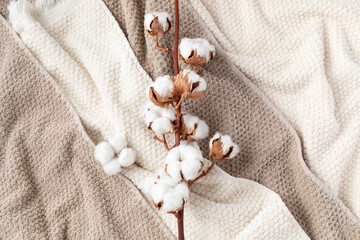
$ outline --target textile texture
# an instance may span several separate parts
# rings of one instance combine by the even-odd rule
[[[360,230],[359,222],[349,211],[336,196],[309,171],[302,158],[301,144],[295,132],[281,115],[258,90],[256,90],[246,77],[236,69],[232,65],[225,53],[219,50],[218,45],[216,58],[204,67],[203,75],[209,86],[209,91],[203,100],[184,102],[184,110],[198,115],[210,125],[210,129],[231,134],[242,150],[235,160],[219,163],[224,170],[233,176],[246,178],[254,180],[268,187],[278,193],[302,227],[312,239],[353,239],[359,238]],[[164,1],[146,1],[146,5],[141,1],[105,1],[119,23],[142,66],[153,79],[172,72],[172,62],[170,54],[154,49],[155,40],[145,32],[142,25],[144,14],[153,11],[166,11],[173,15],[174,11],[172,2]],[[180,6],[180,37],[200,37],[208,39],[213,44],[218,43],[207,28],[206,23],[200,24],[201,20],[187,1],[181,1]],[[160,39],[160,46],[172,47],[173,41],[173,30],[168,35]],[[203,150],[207,148],[206,140],[202,145]]]
[[[107,177],[93,158],[94,145],[82,132],[82,126],[67,100],[61,96],[60,90],[51,80],[50,76],[30,53],[4,19],[0,15],[0,57],[1,61],[0,76],[0,180],[0,239],[160,239],[172,239],[173,237],[163,225],[136,187],[122,175]]]
[[[37,23],[27,32],[19,34],[37,60],[32,57],[2,18],[1,50],[4,56],[1,74],[2,102],[8,118],[2,120],[5,131],[2,137],[1,173],[8,182],[3,182],[1,189],[8,198],[1,198],[4,226],[2,230],[9,239],[18,237],[29,238],[40,236],[44,238],[82,238],[87,235],[91,238],[114,239],[171,239],[176,233],[176,219],[172,216],[158,212],[142,196],[133,184],[140,188],[144,177],[161,166],[165,152],[161,144],[153,142],[151,133],[147,131],[139,113],[146,98],[146,86],[158,76],[172,73],[172,59],[168,54],[154,49],[155,42],[143,29],[144,13],[152,11],[167,11],[174,14],[172,1],[104,1],[118,23],[113,20],[106,7],[96,0],[91,0],[74,8],[59,19]],[[203,76],[209,84],[209,91],[203,100],[184,102],[184,109],[206,120],[212,131],[218,130],[226,134],[231,134],[242,149],[239,157],[229,162],[224,162],[218,165],[233,176],[253,180],[266,187],[247,180],[232,178],[217,168],[208,176],[193,186],[190,201],[185,211],[185,233],[196,239],[205,239],[209,231],[215,239],[244,239],[255,238],[264,239],[281,238],[300,239],[307,238],[277,195],[265,187],[277,192],[301,226],[311,239],[356,239],[360,237],[360,229],[358,221],[339,200],[306,167],[302,158],[301,146],[296,134],[285,119],[252,83],[231,63],[235,60],[221,50],[221,42],[213,37],[208,24],[200,19],[197,12],[183,0],[180,5],[181,27],[181,36],[206,38],[216,45],[217,54],[214,60],[204,67]],[[122,134],[138,152],[137,164],[122,172],[133,182],[120,175],[106,177],[100,166],[93,158],[93,143]],[[159,44],[167,46],[172,46],[173,29]],[[18,182],[26,183],[15,195],[8,186],[18,186]],[[0,3],[2,14],[7,16],[6,3]],[[200,144],[206,156],[207,140]],[[230,202],[234,205],[230,208],[223,207]],[[105,58],[97,58],[103,53],[107,53]],[[46,73],[36,60],[51,74]],[[205,217],[209,222],[200,223]],[[229,214],[234,211],[240,214]]]
[[[360,217],[360,85],[359,79],[360,71],[360,37],[353,32],[359,32],[360,5],[357,1],[285,1],[280,4],[275,1],[267,1],[259,4],[254,1],[218,1],[188,0],[209,28],[219,43],[240,70],[254,82],[286,117],[301,137],[305,162],[313,173],[331,189],[357,217]]]
[[[148,97],[146,91],[151,79],[141,67],[117,23],[103,2],[99,0],[87,0],[68,5],[69,1],[64,1],[53,7],[52,11],[61,11],[63,15],[48,15],[45,9],[41,14],[23,5],[10,12],[11,23],[29,49],[52,76],[74,107],[92,140],[96,143],[104,139],[108,140],[115,136],[120,135],[127,138],[130,147],[136,150],[137,154],[136,164],[121,171],[140,189],[145,178],[164,166],[166,151],[161,143],[155,142],[152,134],[147,129],[142,115],[142,110]],[[233,178],[216,167],[210,174],[192,187],[189,201],[186,206],[185,223],[185,234],[187,239],[250,239],[309,239],[277,194],[255,182],[243,179]],[[175,236],[177,232],[177,222],[173,215],[154,210]],[[14,17],[22,13],[22,19],[31,19],[25,25],[19,24]],[[29,9],[30,15],[23,7]]]

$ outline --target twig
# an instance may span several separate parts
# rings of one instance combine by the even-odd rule
[[[197,181],[203,177],[208,174],[214,165],[216,160],[213,160],[212,164],[209,166],[207,170],[202,172],[202,174],[201,174],[195,179],[191,181],[188,181],[188,187],[190,187]]]
[[[179,31],[179,1],[175,0],[175,27],[174,44],[173,51],[169,50],[168,48],[160,47],[158,43],[158,37],[156,37],[156,44],[155,48],[161,50],[165,51],[171,54],[173,58],[174,73],[176,77],[179,73],[178,53]],[[182,95],[180,99],[175,106],[172,102],[171,104],[174,109],[176,113],[177,122],[177,126],[175,134],[175,144],[171,149],[175,147],[180,145],[181,137],[181,104],[183,99]],[[184,233],[184,226],[183,222],[184,216],[184,210],[183,208],[172,213],[177,217],[178,223],[178,240],[185,240]],[[153,138],[161,142],[165,145],[166,149],[169,150],[164,134],[163,137],[164,141],[160,139],[156,136]]]
[[[181,97],[179,101],[175,107],[174,108],[175,111],[179,111],[181,115],[181,111],[179,110],[182,102],[185,97],[184,95],[181,95]]]
[[[175,0],[175,31],[174,40],[173,55],[173,60],[174,70],[175,76],[179,74],[178,53],[179,30],[179,1]],[[178,126],[175,135],[175,146],[176,146],[180,145],[181,137],[181,103],[176,105],[178,105],[178,106],[176,114],[177,116],[177,124]],[[181,209],[178,213],[178,239],[181,240],[185,240],[184,231],[184,222],[183,224],[184,216],[184,209]]]
[[[162,140],[156,136],[154,136],[154,139],[164,144],[165,148],[168,150],[169,150],[166,139],[165,134],[163,134],[163,140]]]
[[[201,75],[202,71],[201,73],[200,67],[201,66],[197,65],[197,74],[200,75]]]
[[[159,46],[158,42],[158,38],[156,35],[156,44],[155,48],[161,50],[165,51],[169,53],[173,56],[173,52],[167,48]]]

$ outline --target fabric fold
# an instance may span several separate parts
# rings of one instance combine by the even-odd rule
[[[96,164],[93,155],[94,145],[84,133],[82,125],[73,108],[59,87],[52,78],[34,57],[2,16],[0,16],[0,161],[0,231],[1,239],[140,239],[175,239],[136,188],[127,178],[121,175],[110,178],[103,174],[102,168]]]
[[[360,84],[358,78],[360,71],[358,60],[360,38],[352,33],[359,30],[358,23],[360,15],[353,10],[359,8],[359,4],[352,1],[334,1],[330,3],[323,1],[312,2],[304,1],[286,1],[280,4],[271,1],[264,3],[257,3],[251,0],[242,2],[189,0],[188,2],[195,10],[206,24],[219,43],[238,68],[255,83],[286,117],[296,130],[303,143],[304,160],[312,172],[332,190],[359,219],[360,213],[360,144]]]
[[[233,176],[247,178],[258,182],[278,193],[302,227],[312,239],[356,239],[360,237],[360,223],[356,218],[344,205],[306,166],[302,156],[301,143],[295,131],[285,118],[264,95],[234,65],[218,44],[217,57],[203,68],[206,79],[210,87],[209,92],[203,100],[185,103],[184,109],[196,114],[206,121],[212,129],[231,134],[239,144],[241,149],[240,155],[237,159],[219,164],[224,170]],[[159,76],[167,74],[172,67],[171,55],[154,49],[154,39],[146,34],[142,25],[144,14],[153,11],[167,11],[174,17],[173,5],[171,1],[119,1],[104,1],[112,12],[126,36],[141,65],[153,79]],[[213,45],[218,43],[209,30],[208,22],[204,23],[197,13],[186,0],[180,2],[181,37],[195,38],[200,37],[208,39]],[[161,46],[171,47],[173,43],[173,32],[159,40]],[[204,142],[201,148],[206,149],[208,143]]]
[[[146,88],[152,81],[141,66],[133,53],[125,36],[103,2],[95,0],[81,2],[56,21],[36,22],[19,33],[21,38],[34,55],[53,77],[74,107],[85,127],[86,131],[95,143],[103,139],[109,139],[115,134],[125,136],[131,147],[137,151],[137,158],[136,165],[122,171],[139,189],[146,176],[163,166],[166,152],[163,148],[162,144],[154,142],[151,133],[147,131],[141,112],[147,98]],[[278,195],[272,191],[257,183],[252,181],[232,177],[216,167],[208,176],[194,185],[185,212],[185,233],[187,239],[247,239],[251,238],[266,239],[309,239],[290,213]],[[156,212],[175,236],[177,230],[176,221],[172,215]]]

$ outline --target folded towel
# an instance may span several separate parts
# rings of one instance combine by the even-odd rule
[[[213,131],[218,130],[232,135],[240,146],[241,152],[237,159],[219,164],[225,171],[236,177],[243,177],[254,180],[277,192],[281,197],[296,219],[312,239],[355,239],[360,238],[360,225],[358,221],[335,195],[308,170],[302,158],[301,145],[296,133],[284,118],[253,84],[241,73],[233,67],[227,56],[218,47],[216,57],[202,69],[209,86],[209,92],[202,100],[185,102],[183,108],[205,119]],[[154,39],[147,34],[142,26],[144,13],[155,11],[166,11],[173,14],[173,1],[149,0],[145,1],[107,0],[105,2],[114,15],[129,41],[131,46],[142,66],[153,79],[157,77],[168,73],[172,67],[171,56],[167,53],[154,49]],[[207,38],[213,45],[217,42],[211,35],[194,10],[187,2],[180,2],[181,37],[198,37]],[[166,36],[160,39],[160,44],[167,47],[172,46],[172,31]],[[207,148],[207,140],[202,143],[203,150]]]
[[[48,15],[46,11],[30,10],[38,5],[20,5],[25,1],[20,1],[11,9],[9,18],[13,26],[27,46],[52,76],[74,107],[91,139],[96,143],[100,140],[120,135],[126,137],[131,147],[137,151],[136,165],[123,170],[123,174],[127,176],[137,187],[141,187],[144,178],[164,165],[166,152],[161,144],[153,141],[151,133],[147,131],[141,112],[147,98],[146,88],[152,81],[138,62],[125,37],[112,15],[101,0],[83,0],[67,8],[67,1],[63,1],[61,5],[54,6],[51,11],[60,11],[64,14]],[[234,178],[224,172],[219,168],[215,168],[210,174],[193,185],[191,194],[185,210],[185,234],[188,239],[309,239],[290,213],[277,194],[257,183],[248,180]],[[176,219],[171,215],[160,212],[154,209],[173,234],[177,232]],[[18,22],[18,14],[31,20],[30,24]]]
[[[3,17],[0,14],[0,154],[0,238],[4,240],[27,239],[175,239],[132,183],[122,175],[111,177],[104,175],[102,168],[97,164],[93,156],[94,145],[84,133],[77,115],[52,78],[33,56]]]
[[[300,136],[303,144],[304,159],[312,172],[332,190],[357,217],[360,217],[360,79],[360,39],[358,34],[360,17],[359,11],[360,6],[358,1],[285,1],[280,3],[276,1],[257,2],[249,0],[245,1],[187,0],[189,2],[209,28],[219,43],[240,70],[265,93],[288,119]]]

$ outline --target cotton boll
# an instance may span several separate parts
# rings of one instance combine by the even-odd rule
[[[170,150],[166,158],[167,167],[166,171],[170,176],[179,181],[183,176],[187,180],[191,180],[195,179],[198,175],[199,171],[201,168],[203,159],[202,154],[200,150],[190,145],[183,144]],[[181,169],[181,174],[179,173]]]
[[[155,81],[155,82],[150,85],[152,88],[153,86],[157,93],[163,97],[170,98],[172,97],[173,88],[174,88],[173,82],[168,74],[164,76],[158,77]]]
[[[207,137],[209,132],[209,128],[207,124],[202,120],[195,116],[184,114],[183,116],[183,120],[186,127],[186,134],[189,134],[190,137],[196,140],[202,139]],[[191,134],[189,133],[191,130]]]
[[[145,121],[148,127],[153,121],[154,121],[159,118],[160,118],[160,113],[154,110],[155,109],[151,109],[147,111],[145,117]]]
[[[180,173],[181,169],[181,163],[178,161],[172,161],[166,164],[166,173],[176,181],[178,182],[181,181],[182,178]]]
[[[128,167],[134,163],[135,162],[136,152],[131,148],[124,148],[121,152],[117,160],[118,160],[121,166],[124,167]]]
[[[185,201],[189,198],[189,188],[186,182],[181,182],[176,185],[175,190],[182,195],[182,199],[183,197]]]
[[[196,159],[200,161],[202,161],[203,157],[202,156],[202,152],[198,149],[190,145],[181,145],[179,146],[180,150],[180,156],[182,160],[189,160]]]
[[[145,194],[150,195],[150,193],[152,189],[155,185],[158,179],[157,180],[156,176],[152,175],[150,176],[148,176],[144,181],[142,188]]]
[[[195,141],[187,142],[189,141],[182,141],[181,140],[180,145],[189,145],[201,151],[199,144]]]
[[[211,150],[213,146],[212,143],[215,139],[217,139],[222,135],[218,132],[216,132],[210,140],[209,142],[209,146],[210,150]]]
[[[109,143],[118,155],[119,152],[120,154],[120,151],[126,147],[128,143],[127,142],[123,137],[115,137],[117,138],[110,139]]]
[[[155,17],[157,17],[163,29],[163,31],[166,31],[167,29],[167,23],[168,19],[170,22],[170,16],[168,13],[164,12],[152,12],[145,15],[145,28],[149,31],[154,31],[150,28],[152,21],[153,21]]]
[[[168,30],[166,29],[167,27],[167,23],[168,19],[170,22],[171,17],[170,16],[167,12],[156,12],[157,17],[163,28],[163,32],[164,31]]]
[[[179,181],[178,180],[174,178],[169,176],[165,173],[165,175],[161,176],[159,180],[158,179],[158,183],[163,184],[170,188],[174,188]]]
[[[181,71],[176,77],[174,81],[174,86],[176,90],[187,98],[194,99],[199,99],[203,97],[206,93],[207,89],[207,85],[205,80],[196,73],[193,71],[189,69],[184,69],[186,70]],[[193,63],[189,63],[187,64],[191,64]]]
[[[202,154],[200,150],[190,145],[180,145],[180,152],[182,161],[181,166],[182,174],[186,181],[187,180],[191,180],[195,179],[198,175],[201,168],[203,159]]]
[[[201,170],[202,162],[195,158],[193,159],[188,159],[181,162],[181,166],[182,174],[185,180],[194,180],[199,174],[200,168]]]
[[[144,24],[145,22],[145,27],[148,31],[152,31],[152,29],[150,27],[151,23],[155,17],[156,16],[152,13],[146,13],[144,19],[145,19]]]
[[[167,163],[169,163],[173,161],[179,161],[180,157],[180,147],[178,146],[179,147],[175,147],[170,150],[167,154],[165,161]]]
[[[168,190],[170,188],[166,185],[161,183],[157,183],[152,187],[150,195],[151,195],[151,198],[156,205],[162,201],[163,201],[164,195]]]
[[[107,142],[100,142],[95,148],[94,155],[96,160],[100,162],[102,164],[104,164],[110,161],[114,158],[115,154],[114,150],[111,145]]]
[[[121,167],[119,162],[115,160],[111,160],[110,162],[104,164],[103,167],[105,173],[109,175],[113,175],[120,172],[121,171]]]
[[[160,136],[161,135],[168,133],[172,131],[172,127],[171,123],[168,118],[159,118],[155,120],[151,123],[151,128],[154,132],[155,134]]]
[[[169,106],[168,108],[161,108],[159,109],[161,116],[161,117],[165,117],[172,121],[176,120],[176,114],[173,108]]]
[[[203,139],[207,137],[208,137],[209,132],[209,128],[205,121],[201,120],[199,120],[198,124],[197,129],[194,134],[193,137],[195,140]]]
[[[150,126],[151,130],[155,132],[156,135],[160,135],[168,133],[172,131],[173,129],[172,122],[170,121],[175,121],[176,117],[175,111],[170,107],[166,108],[162,108],[154,105],[152,104],[147,104],[147,106],[145,120],[148,126]]]
[[[233,148],[231,154],[230,153],[229,158],[233,158],[238,154],[240,150],[238,145],[234,143],[229,135],[223,135],[221,139],[221,140],[223,144],[223,151],[226,153],[231,146]]]
[[[187,75],[190,83],[195,83],[199,82],[199,86],[194,90],[197,92],[201,92],[206,90],[207,88],[207,84],[204,78],[203,79],[200,75],[193,71],[189,69],[185,69],[181,71],[183,76]]]
[[[178,210],[181,208],[182,208],[184,201],[183,203],[183,198],[181,194],[177,191],[174,189],[170,189],[164,194],[163,199],[163,203],[162,210],[165,212],[169,212]]]
[[[205,57],[208,62],[210,59],[210,52],[212,52],[214,56],[215,54],[215,48],[214,46],[210,44],[208,40],[199,38],[195,39],[183,38],[180,43],[179,47],[179,51],[182,57],[186,59],[190,56],[192,51],[196,51],[197,55],[203,57]]]
[[[193,49],[192,39],[188,38],[182,38],[179,47],[179,51],[181,55],[185,58],[188,58],[190,56],[191,52]]]
[[[238,154],[240,150],[238,145],[234,143],[229,135],[221,135],[220,133],[216,133],[210,140],[210,150],[209,155],[211,159],[222,160],[229,160],[233,158]]]

